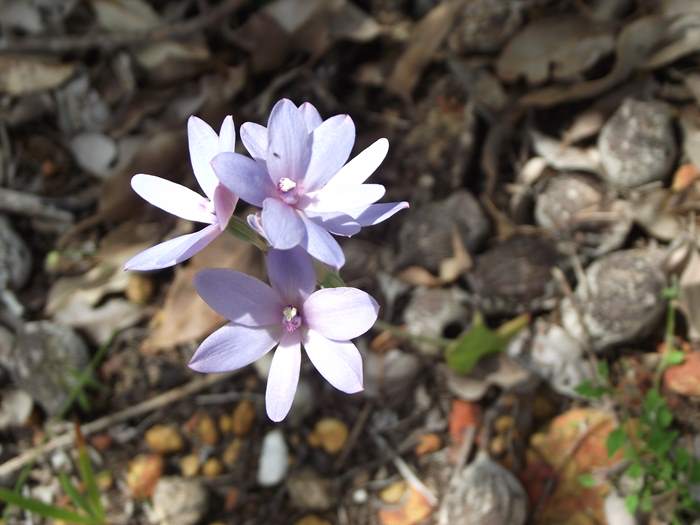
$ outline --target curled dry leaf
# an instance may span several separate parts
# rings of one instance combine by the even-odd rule
[[[193,257],[187,266],[177,266],[174,280],[167,293],[163,307],[153,318],[148,338],[142,343],[141,351],[148,353],[152,353],[181,344],[198,340],[207,335],[223,324],[224,320],[207,305],[197,294],[193,284],[194,275],[203,268],[212,267],[227,267],[260,277],[262,268],[259,252],[253,245],[241,242],[229,235],[221,235],[204,251]]]
[[[543,484],[551,483],[551,476],[546,480],[537,473],[555,469],[557,474],[554,492],[540,500],[540,507],[536,522],[543,525],[553,523],[575,523],[585,525],[593,525],[597,523],[606,523],[603,508],[605,495],[609,490],[609,485],[604,482],[592,487],[584,487],[579,480],[581,475],[590,474],[597,469],[605,469],[617,464],[621,459],[621,452],[612,457],[608,456],[606,444],[607,436],[615,427],[615,416],[608,411],[592,408],[575,408],[556,417],[545,432],[534,434],[530,442],[531,449],[528,453],[527,466],[523,478],[527,480],[526,488],[531,495],[542,494]]]
[[[26,95],[32,93],[56,88],[69,79],[75,73],[75,65],[71,63],[61,63],[37,57],[24,55],[0,55],[0,93],[16,96]]]
[[[455,15],[463,6],[465,2],[461,0],[448,0],[447,2],[439,3],[421,19],[412,33],[410,43],[396,63],[385,87],[390,91],[408,100],[423,70],[430,62],[455,22]]]
[[[501,54],[496,65],[498,74],[504,81],[513,82],[522,76],[531,84],[540,84],[549,79],[550,75],[557,80],[574,80],[592,66],[601,58],[611,52],[614,46],[614,39],[610,29],[596,24],[592,24],[579,16],[556,16],[533,21],[512,38]]]
[[[432,507],[424,495],[413,487],[408,487],[399,500],[397,504],[380,509],[378,513],[379,522],[383,525],[417,525],[430,516],[433,511]]]

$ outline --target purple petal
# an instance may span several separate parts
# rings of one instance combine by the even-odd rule
[[[322,123],[322,119],[318,111],[310,102],[305,102],[298,107],[306,124],[308,132],[310,133],[317,127]]]
[[[327,230],[313,220],[302,215],[303,224],[306,229],[306,233],[301,243],[302,247],[313,257],[326,264],[337,269],[341,268],[345,263],[345,257],[339,244]]]
[[[383,203],[373,204],[364,209],[362,212],[353,215],[361,226],[369,226],[378,224],[389,218],[399,211],[400,211],[409,207],[408,202],[403,202]]]
[[[385,192],[384,186],[377,184],[343,185],[337,185],[333,184],[326,187],[319,191],[306,195],[310,202],[304,206],[304,210],[309,212],[320,213],[338,212],[348,214],[346,210],[349,210],[366,207],[382,198]]]
[[[355,141],[355,127],[351,118],[347,115],[337,115],[326,120],[314,130],[311,136],[311,156],[303,179],[305,191],[310,192],[320,189],[334,176],[347,161]]]
[[[334,387],[346,393],[357,393],[363,389],[363,375],[361,355],[353,343],[349,341],[338,341],[330,340],[314,330],[309,329],[304,339],[304,348],[314,366],[325,379]]]
[[[188,141],[191,163],[196,178],[201,188],[208,197],[212,199],[218,180],[211,167],[210,162],[215,155],[219,153],[219,138],[216,133],[207,123],[195,116],[191,116],[188,120]]]
[[[245,201],[260,208],[264,200],[275,192],[275,188],[262,164],[237,153],[226,152],[216,155],[211,163],[213,168],[222,184]]]
[[[376,321],[379,309],[377,302],[367,293],[359,289],[346,287],[320,289],[312,294],[304,303],[302,316],[308,327],[319,332],[326,337],[336,340],[347,340],[357,337],[370,329]]]
[[[258,326],[281,325],[282,305],[279,295],[271,288],[259,280],[237,271],[225,269],[206,269],[198,272],[194,279],[194,284],[198,293],[207,304],[218,313],[231,321],[247,326]]]
[[[278,422],[284,419],[290,410],[295,394],[299,378],[301,357],[299,331],[291,334],[285,333],[282,337],[279,345],[274,354],[268,377],[265,398],[267,415],[273,422]]]
[[[226,152],[228,151],[233,152],[235,149],[235,129],[232,116],[228,114],[225,118],[220,129],[219,136],[219,145],[218,152]]]
[[[289,99],[282,99],[274,107],[271,112],[268,123],[268,147],[266,159],[270,175],[275,184],[283,177],[296,181],[302,180],[308,166],[311,150],[310,137],[303,118],[296,106]]]
[[[260,160],[266,161],[268,145],[268,133],[267,128],[259,124],[250,122],[245,122],[240,129],[241,139],[247,150],[253,158]]]
[[[187,260],[205,247],[221,233],[217,225],[210,225],[197,232],[177,237],[154,246],[136,255],[125,264],[124,269],[142,271],[162,269]]]
[[[238,199],[230,190],[221,184],[218,184],[215,190],[213,202],[218,226],[222,231],[226,228],[236,206]]]
[[[340,213],[320,213],[316,214],[311,212],[306,212],[307,217],[321,225],[325,229],[334,234],[349,237],[353,236],[361,230],[360,224],[348,214]]]
[[[283,250],[269,249],[266,258],[268,276],[272,286],[287,304],[298,304],[304,301],[314,290],[316,286],[316,275],[310,257],[303,248],[299,246],[289,250]]]
[[[205,198],[188,188],[168,180],[150,175],[138,174],[131,178],[131,185],[135,192],[151,204],[160,208],[169,213],[188,220],[210,224],[214,223],[216,219],[210,208],[209,203]]]
[[[229,324],[214,332],[203,341],[192,357],[188,365],[192,369],[198,372],[208,373],[215,372],[223,372],[241,368],[256,361],[271,349],[278,342],[280,334],[269,328],[251,327]]]
[[[298,212],[290,206],[274,198],[266,198],[263,202],[263,207],[261,220],[266,236],[273,248],[284,250],[292,248],[296,246],[302,242],[305,231],[304,224]]]
[[[252,213],[246,216],[246,221],[249,226],[258,234],[265,239],[265,240],[269,245],[269,240],[267,239],[264,231],[262,227],[262,221],[260,213]]]
[[[327,184],[332,185],[337,184],[341,185],[360,184],[365,182],[379,166],[386,156],[389,148],[389,143],[387,139],[381,138],[365,149],[343,166]]]

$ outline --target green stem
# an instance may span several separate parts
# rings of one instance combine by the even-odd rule
[[[249,242],[265,253],[268,249],[267,242],[254,230],[249,226],[247,222],[243,219],[234,215],[231,218],[227,227],[227,231],[236,237],[244,241]]]
[[[446,338],[435,337],[412,334],[405,329],[391,324],[381,320],[377,320],[374,325],[378,328],[389,332],[396,337],[410,341],[421,342],[438,346],[438,347],[445,348],[454,342]]]

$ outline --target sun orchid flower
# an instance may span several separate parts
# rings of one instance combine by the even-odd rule
[[[230,321],[203,341],[188,365],[197,372],[221,372],[241,368],[255,361],[276,346],[266,386],[266,410],[271,421],[281,421],[287,414],[293,401],[299,378],[302,344],[313,365],[332,386],[346,393],[357,393],[364,387],[361,355],[351,340],[369,330],[376,320],[379,307],[373,298],[363,291],[347,287],[315,290],[316,278],[310,258],[301,247],[283,251],[271,249],[265,258],[271,286],[245,274],[227,269],[205,269],[197,274],[194,281],[199,294],[209,306]]]
[[[218,136],[209,125],[199,118],[192,116],[188,121],[188,139],[191,162],[197,182],[207,197],[204,197],[188,188],[168,180],[150,175],[138,174],[132,178],[131,183],[133,190],[150,203],[176,216],[208,225],[197,232],[177,237],[156,245],[136,255],[125,264],[125,270],[154,270],[172,266],[191,257],[210,243],[225,230],[237,203],[238,197],[225,186],[220,183],[210,164],[211,160],[220,153],[233,151],[235,143],[235,132],[232,116],[227,116],[223,122]]]
[[[364,226],[376,225],[409,205],[405,202],[375,204],[386,192],[382,185],[364,183],[382,162],[388,151],[388,140],[379,139],[346,164],[355,141],[355,126],[349,115],[338,115],[322,120],[316,108],[307,102],[298,107],[291,100],[282,99],[272,108],[267,127],[248,122],[241,125],[241,139],[253,159],[231,152],[222,153],[213,158],[212,165],[221,182],[246,202],[262,208],[261,225],[272,248],[284,250],[300,245],[313,257],[338,269],[346,262],[341,248],[332,235],[352,236]]]

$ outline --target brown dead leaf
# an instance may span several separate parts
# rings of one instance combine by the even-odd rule
[[[258,249],[227,234],[223,234],[204,250],[192,258],[188,266],[177,266],[174,280],[168,291],[163,307],[153,319],[149,336],[142,345],[141,352],[152,353],[181,344],[198,340],[207,335],[223,324],[224,320],[205,303],[197,294],[193,284],[194,275],[203,268],[212,267],[220,267],[231,268],[258,277],[262,275],[262,261]]]
[[[667,22],[665,18],[657,15],[651,15],[636,19],[623,28],[617,39],[616,48],[616,59],[612,70],[606,75],[597,79],[564,86],[552,86],[531,92],[522,97],[520,101],[523,106],[548,107],[571,101],[584,99],[598,95],[629,77],[634,71],[642,67],[652,51],[665,36]]]
[[[580,475],[594,473],[596,469],[610,468],[621,460],[621,452],[610,458],[607,452],[606,442],[608,434],[616,427],[614,416],[606,411],[593,408],[575,408],[556,417],[545,432],[533,435],[531,442],[531,451],[528,455],[528,465],[524,477],[531,479],[539,479],[536,472],[554,468],[559,476],[553,493],[542,501],[536,524],[565,523],[588,525],[605,522],[603,508],[605,495],[609,489],[609,485],[604,481],[593,487],[583,487],[579,481]],[[530,494],[537,492],[536,488],[528,487]]]
[[[144,313],[143,307],[121,298],[112,298],[103,303],[103,299],[110,294],[125,292],[129,282],[129,274],[123,270],[124,263],[136,253],[154,244],[157,239],[157,229],[128,221],[112,231],[103,239],[95,256],[96,262],[95,266],[82,275],[57,279],[49,290],[45,309],[45,313],[60,323],[85,330],[99,345],[107,340],[114,331],[131,326],[140,320]]]
[[[423,17],[412,32],[410,43],[397,62],[386,84],[386,88],[406,100],[410,99],[412,91],[419,79],[424,68],[428,65],[450,31],[457,18],[456,14],[464,5],[464,0],[450,0],[438,4]]]
[[[501,54],[496,65],[498,74],[504,81],[513,82],[522,76],[531,84],[541,84],[551,76],[558,80],[572,80],[577,78],[604,56],[610,53],[614,47],[614,39],[610,29],[600,25],[592,24],[579,16],[554,16],[533,21],[512,38]]]
[[[473,428],[478,429],[481,424],[481,410],[479,404],[475,402],[457,399],[453,399],[449,419],[449,432],[453,445],[459,446],[463,440],[465,431],[469,428]]]
[[[75,65],[71,63],[62,63],[27,55],[0,55],[0,93],[17,96],[55,88],[67,81],[75,73]]]
[[[688,352],[685,356],[684,362],[679,365],[669,367],[664,374],[664,386],[669,390],[677,394],[685,396],[700,398],[700,352]]]

